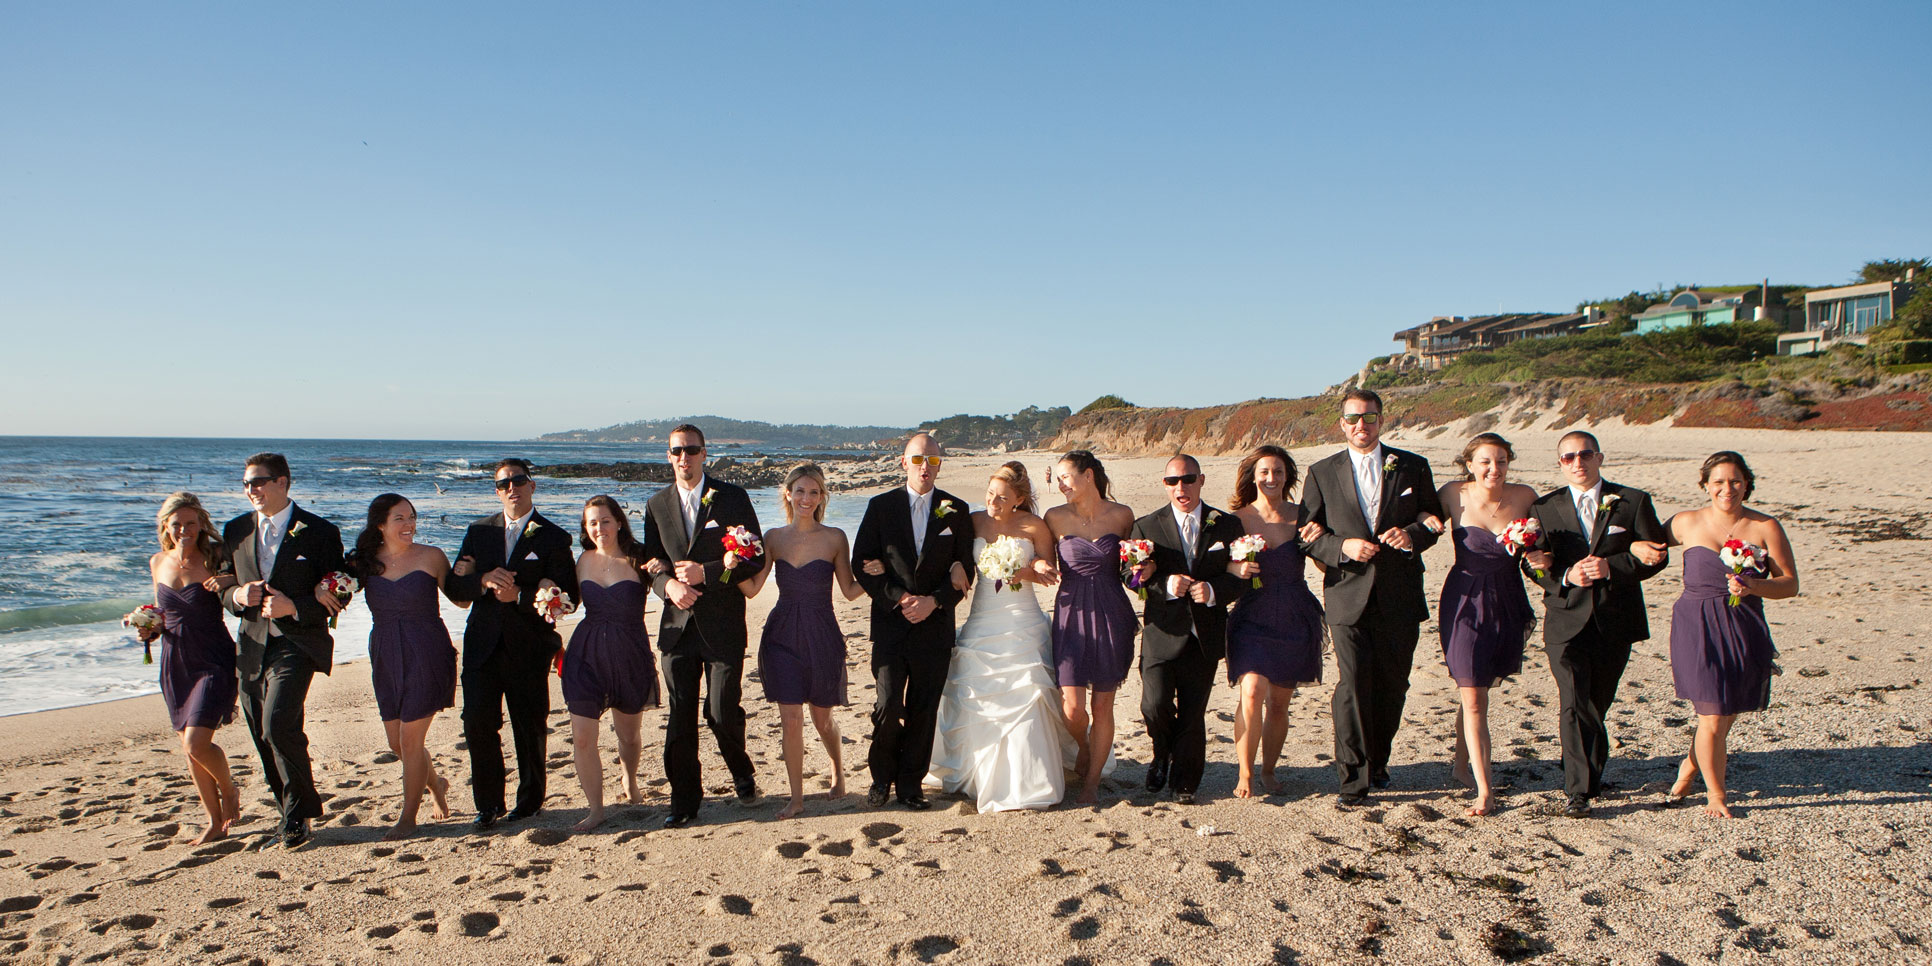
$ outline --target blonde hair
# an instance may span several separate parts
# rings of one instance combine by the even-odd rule
[[[156,516],[158,540],[163,551],[175,550],[176,546],[169,531],[169,522],[174,514],[184,509],[193,510],[199,525],[199,534],[196,548],[210,571],[218,571],[224,555],[222,544],[214,532],[212,521],[196,495],[189,492],[174,492],[165,499]]]
[[[1001,480],[1014,490],[1017,496],[1016,509],[1032,514],[1037,512],[1032,489],[1026,468],[1023,463],[1016,461],[1009,461],[993,471],[988,480]]]
[[[794,483],[801,479],[809,478],[815,480],[820,486],[822,495],[819,503],[814,509],[813,516],[815,521],[823,522],[829,491],[824,470],[816,464],[807,462],[794,467],[787,474],[784,480],[781,501],[787,523],[793,522],[795,513],[790,492]]]

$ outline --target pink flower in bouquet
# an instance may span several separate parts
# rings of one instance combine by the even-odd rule
[[[538,615],[548,622],[554,624],[563,617],[573,613],[577,607],[575,601],[558,587],[553,585],[540,588],[534,597],[534,605]]]
[[[1120,564],[1123,578],[1129,587],[1135,590],[1139,598],[1143,601],[1147,599],[1147,589],[1142,585],[1140,575],[1135,568],[1141,563],[1151,558],[1155,547],[1149,539],[1127,539],[1120,542]]]
[[[1268,547],[1265,537],[1259,534],[1247,534],[1233,540],[1230,546],[1231,559],[1249,562],[1255,562]],[[1258,575],[1250,579],[1252,588],[1257,589],[1263,585]]]
[[[1538,548],[1541,542],[1542,529],[1539,522],[1533,518],[1522,518],[1511,521],[1497,538],[1511,555],[1518,556]],[[1536,578],[1543,579],[1546,575],[1542,568],[1534,568],[1533,573]]]
[[[142,604],[123,617],[122,625],[142,633],[144,650],[144,664],[153,664],[150,633],[159,632],[164,618],[161,611],[155,604]]]
[[[739,560],[755,559],[763,555],[762,540],[746,527],[741,525],[728,528],[722,539],[723,545],[728,554],[735,554]],[[735,566],[727,566],[722,573],[720,579],[721,583],[728,582]]]
[[[341,603],[346,605],[360,589],[359,582],[352,576],[345,572],[337,571],[324,576],[321,582],[325,590],[333,596]],[[339,614],[330,616],[328,626],[332,628],[336,627]]]
[[[1767,553],[1765,549],[1736,538],[1732,538],[1727,540],[1719,552],[1720,558],[1734,576],[1749,571],[1766,572]],[[1741,604],[1742,599],[1738,594],[1729,595],[1728,601],[1731,606],[1737,606]]]

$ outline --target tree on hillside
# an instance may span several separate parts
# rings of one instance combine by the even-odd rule
[[[1082,414],[1111,409],[1127,409],[1136,408],[1134,404],[1117,395],[1108,394],[1097,398],[1080,410],[1078,414]]]
[[[1877,260],[1868,262],[1860,269],[1857,278],[1860,283],[1890,281],[1904,277],[1908,269],[1913,269],[1918,276],[1924,276],[1932,266],[1932,259],[1908,259]]]
[[[1932,280],[1918,285],[1914,293],[1897,311],[1891,321],[1872,330],[1870,334],[1871,339],[1876,342],[1919,340],[1932,340]]]

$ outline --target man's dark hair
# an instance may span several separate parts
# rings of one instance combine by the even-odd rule
[[[1602,450],[1601,444],[1592,433],[1581,430],[1571,430],[1559,438],[1559,449],[1569,438],[1580,438],[1588,440],[1591,448],[1601,454]]]
[[[527,475],[531,473],[533,469],[532,463],[526,459],[510,457],[501,459],[492,467],[492,477],[506,467],[517,469]]]
[[[706,445],[705,436],[701,429],[695,425],[689,423],[685,423],[673,428],[667,438],[679,434],[684,434],[695,435],[699,440],[701,446]]]
[[[1344,407],[1348,401],[1355,400],[1373,404],[1377,413],[1384,413],[1384,405],[1381,397],[1374,391],[1359,387],[1349,389],[1344,394],[1342,400]]]
[[[260,467],[268,471],[272,478],[292,478],[286,457],[279,453],[263,452],[248,457],[244,464],[245,468],[251,466]]]

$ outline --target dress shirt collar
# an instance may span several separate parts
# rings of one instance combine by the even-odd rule
[[[1361,453],[1350,447],[1347,451],[1358,475],[1365,463],[1379,468],[1382,462],[1382,446],[1379,442],[1369,453]]]
[[[708,481],[708,477],[701,474],[695,488],[687,489],[674,480],[674,485],[677,489],[681,502],[689,506],[701,498],[701,494],[705,491]]]
[[[1600,479],[1595,485],[1586,490],[1577,488],[1574,484],[1568,485],[1572,506],[1578,505],[1587,496],[1592,504],[1600,504],[1603,483]]]
[[[505,527],[506,534],[511,534],[510,539],[512,546],[516,537],[533,519],[536,512],[533,505],[531,510],[522,517],[512,520],[506,520]]]
[[[272,528],[278,539],[286,537],[288,525],[294,511],[295,505],[292,501],[275,514],[269,515],[257,514],[258,529],[264,531],[268,529],[267,524],[272,523]]]
[[[929,506],[934,492],[932,489],[922,494],[913,490],[908,484],[906,488],[909,498],[910,504],[915,507],[922,506]]]

